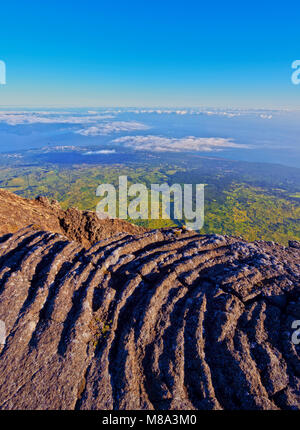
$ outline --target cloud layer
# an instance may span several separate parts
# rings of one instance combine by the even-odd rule
[[[221,151],[230,148],[245,148],[250,149],[251,145],[240,144],[236,143],[231,139],[214,137],[210,138],[205,138],[190,136],[182,138],[170,138],[158,136],[148,135],[146,136],[126,136],[113,140],[113,143],[124,144],[124,146],[137,150],[163,152],[202,152]]]
[[[22,112],[0,111],[0,122],[10,125],[35,124],[92,124],[96,123],[105,119],[115,118],[111,115],[95,115],[91,114],[87,115],[77,115],[71,114],[67,112],[62,113],[54,112],[44,112],[46,111],[38,112]]]
[[[113,149],[114,150],[103,150],[93,151],[89,151],[82,154],[84,155],[89,155],[106,154],[104,155],[113,154],[117,152]]]
[[[98,111],[94,110],[72,112],[68,111],[8,111],[0,110],[0,123],[5,123],[13,126],[17,125],[36,124],[58,124],[91,125],[91,127],[77,130],[78,133],[87,136],[94,136],[102,134],[108,134],[112,132],[138,130],[147,129],[147,126],[135,121],[116,121],[111,123],[106,121],[114,119],[117,120],[118,115],[124,113],[137,114],[154,114],[163,115],[174,114],[182,116],[185,115],[195,115],[220,116],[230,118],[237,117],[243,115],[253,115],[262,119],[271,119],[275,111],[235,110],[205,109],[115,109]]]
[[[111,134],[112,133],[125,131],[146,130],[150,128],[148,126],[139,122],[133,121],[125,122],[127,121],[116,121],[112,122],[107,122],[93,126],[88,127],[75,131],[75,133],[85,136],[94,136]]]

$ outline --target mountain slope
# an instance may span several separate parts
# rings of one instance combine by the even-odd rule
[[[24,227],[32,224],[37,229],[59,233],[67,236],[71,240],[77,241],[88,247],[104,238],[110,237],[120,232],[127,232],[132,234],[144,231],[142,228],[117,219],[113,220],[107,219],[100,220],[94,212],[88,211],[80,211],[75,208],[71,208],[66,211],[62,210],[58,202],[53,200],[51,201],[44,197],[39,197],[33,200],[26,199],[16,195],[8,191],[0,189],[0,235],[15,232]]]

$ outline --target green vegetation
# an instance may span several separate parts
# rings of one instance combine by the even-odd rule
[[[92,337],[90,343],[93,349],[95,350],[100,340],[106,338],[111,328],[112,322],[112,320],[108,321],[109,322],[102,321],[102,319],[98,317],[95,317],[95,318],[91,320],[89,327],[91,331]]]
[[[233,186],[230,191],[224,191],[223,193],[226,197],[225,201],[219,205],[218,202],[207,202],[204,231],[208,233],[212,232],[219,233],[224,233],[237,236],[241,236],[249,240],[268,240],[285,244],[290,240],[300,240],[300,206],[289,200],[272,195],[261,189],[242,184]]]
[[[182,163],[172,164],[161,163],[128,165],[129,164],[97,165],[82,164],[78,165],[66,165],[50,164],[40,167],[35,165],[12,167],[1,167],[0,172],[0,186],[27,198],[34,198],[41,194],[59,201],[64,209],[71,207],[77,207],[82,210],[94,210],[99,200],[95,193],[97,186],[103,183],[111,183],[118,187],[118,177],[125,174],[128,178],[128,184],[143,183],[149,188],[152,183],[205,183],[205,223],[201,233],[214,233],[241,236],[248,240],[270,240],[285,244],[290,240],[300,240],[300,190],[295,171],[288,177],[285,170],[280,176],[280,172],[270,181],[270,174],[264,176],[260,166],[247,164],[250,169],[243,169],[236,163],[225,161],[210,165],[205,161],[202,165],[200,158],[197,166],[193,165],[187,166]],[[177,220],[138,220],[134,223],[150,228],[156,228],[179,225]],[[181,220],[184,225],[186,220]]]

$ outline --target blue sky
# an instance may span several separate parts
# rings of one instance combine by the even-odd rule
[[[288,2],[252,1],[247,5],[243,2],[226,1],[203,2],[199,0],[153,0],[75,1],[66,0],[38,1],[13,1],[1,3],[0,30],[0,59],[7,63],[7,85],[0,88],[0,105],[38,106],[204,106],[279,107],[300,108],[300,87],[291,84],[292,62],[300,57],[300,42],[299,27],[300,5],[295,1]]]

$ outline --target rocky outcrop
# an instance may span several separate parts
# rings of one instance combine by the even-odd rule
[[[289,248],[264,242],[247,243],[236,238],[210,235],[204,236],[177,229],[151,231],[134,235],[123,233],[101,240],[89,249],[63,235],[40,231],[29,227],[0,239],[0,318],[6,323],[7,339],[0,353],[0,409],[300,409],[300,348],[291,341],[293,320],[300,320],[300,249],[293,242]]]
[[[110,237],[121,232],[135,234],[146,230],[142,228],[121,220],[99,219],[95,213],[91,211],[81,211],[75,208],[70,208],[66,211],[62,210],[58,202],[44,197],[39,197],[33,200],[26,199],[16,195],[8,191],[0,189],[0,235],[15,232],[24,227],[31,225],[38,230],[44,230],[65,235],[68,239],[77,241],[88,247],[102,239]]]

